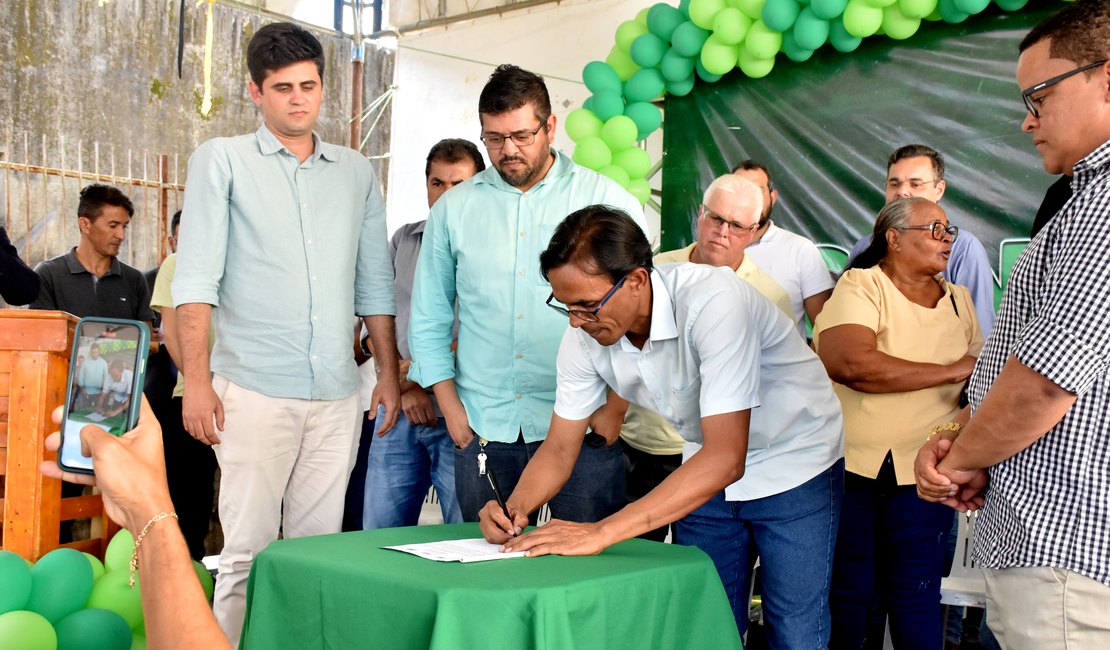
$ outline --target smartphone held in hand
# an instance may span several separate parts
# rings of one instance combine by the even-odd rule
[[[149,346],[150,334],[147,324],[137,321],[105,318],[87,317],[77,323],[70,361],[66,400],[61,430],[61,443],[58,453],[58,464],[64,471],[93,474],[92,458],[82,455],[80,432],[85,426],[94,425],[118,436],[132,429],[137,424]]]

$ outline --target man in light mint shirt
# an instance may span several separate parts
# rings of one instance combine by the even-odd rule
[[[528,460],[547,435],[555,398],[555,356],[567,321],[544,305],[551,288],[539,273],[539,259],[557,225],[570,213],[591,204],[608,204],[627,211],[646,232],[642,209],[631,195],[612,180],[577,165],[552,146],[556,122],[542,77],[511,65],[501,65],[493,72],[478,101],[482,135],[492,166],[444,195],[433,207],[427,223],[412,296],[409,344],[413,359],[408,378],[433,390],[456,448],[456,494],[464,520],[477,521],[478,509],[494,496],[486,473],[492,469],[505,495],[511,492]],[[586,437],[571,479],[550,504],[553,517],[576,521],[597,521],[625,504],[623,457],[617,444],[623,412],[612,414],[601,408],[590,423],[596,432]],[[459,322],[457,359],[451,347],[456,298]]]
[[[350,324],[352,313],[363,316],[375,349],[381,376],[373,394],[371,413],[385,405],[384,431],[394,424],[399,406],[398,363],[393,327],[395,309],[392,268],[387,247],[383,200],[369,161],[355,151],[322,142],[313,131],[322,97],[323,52],[319,41],[306,30],[288,23],[276,23],[260,28],[248,44],[249,90],[265,121],[255,134],[210,140],[199,147],[190,160],[177,269],[172,291],[180,326],[179,340],[187,379],[182,408],[185,429],[195,438],[213,446],[222,471],[219,508],[225,539],[214,603],[214,613],[233,646],[238,644],[244,615],[246,582],[254,557],[282,531],[286,538],[339,532],[346,484],[353,462],[361,414]],[[213,309],[218,337],[208,366],[208,335]]]

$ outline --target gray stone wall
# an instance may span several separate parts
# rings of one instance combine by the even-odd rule
[[[184,59],[181,79],[177,77],[178,0],[111,0],[102,6],[95,0],[12,0],[0,3],[0,137],[0,219],[31,263],[59,254],[78,241],[75,212],[79,188],[92,181],[16,170],[11,164],[89,171],[156,180],[158,154],[169,155],[169,181],[185,183],[188,155],[207,138],[254,131],[262,120],[248,93],[245,54],[250,36],[262,25],[277,19],[234,6],[214,5],[212,85],[213,109],[207,117],[201,115],[206,8],[192,0],[185,1]],[[351,95],[351,38],[310,27],[324,45],[327,64],[324,82],[325,98],[318,129],[325,141],[348,144]],[[135,200],[137,212],[122,259],[144,269],[159,263],[162,225],[159,189],[119,185]],[[378,97],[393,83],[394,52],[367,47],[363,78],[365,106]],[[388,153],[391,118],[387,112],[362,151],[371,157]],[[179,192],[168,192],[168,213],[180,207]],[[374,162],[384,187],[388,157]]]

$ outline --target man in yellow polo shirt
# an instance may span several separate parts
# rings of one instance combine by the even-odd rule
[[[718,178],[705,190],[699,211],[696,243],[684,248],[658,254],[652,260],[657,265],[691,262],[713,266],[727,266],[781,310],[793,321],[795,317],[790,298],[784,289],[744,254],[760,221],[761,188],[744,178],[730,174]],[[627,489],[630,500],[638,499],[652,490],[681,464],[684,440],[661,416],[635,405],[629,405],[621,431],[622,448],[628,461]],[[644,534],[643,538],[664,541],[668,530],[667,525]]]

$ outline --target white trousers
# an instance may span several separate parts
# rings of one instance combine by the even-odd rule
[[[247,581],[254,558],[281,532],[286,539],[340,532],[346,486],[354,461],[358,440],[355,432],[362,418],[357,393],[339,400],[309,400],[271,397],[245,389],[218,375],[213,378],[213,387],[224,406],[225,427],[214,450],[221,469],[219,512],[224,538],[214,598],[214,614],[233,647],[238,646],[243,624]]]
[[[1054,567],[1021,567],[997,570],[985,569],[988,625],[1004,650],[1090,650],[1110,648],[1110,587],[1078,573]]]

